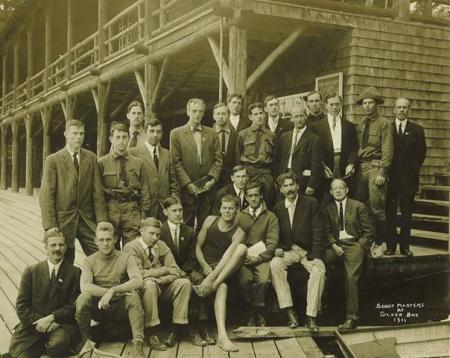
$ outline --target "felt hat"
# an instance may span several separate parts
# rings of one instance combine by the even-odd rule
[[[368,98],[372,99],[378,104],[383,104],[384,102],[383,98],[380,96],[376,88],[372,87],[368,87],[359,95],[357,99],[356,104],[361,105],[364,99],[368,99]]]

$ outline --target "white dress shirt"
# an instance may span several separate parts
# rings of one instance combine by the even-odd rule
[[[167,222],[169,227],[176,251],[180,249],[179,235],[180,237],[180,225],[178,224],[179,225],[174,224],[168,220]]]
[[[339,235],[339,240],[344,240],[353,238],[353,236],[349,234],[348,233],[345,228],[345,216],[346,208],[347,198],[346,198],[341,202],[335,200],[335,201],[337,208],[338,214],[339,216],[340,204],[341,203],[342,203],[343,213],[343,230],[340,230]]]
[[[51,279],[52,272],[54,268],[55,270],[55,278],[57,275],[62,262],[62,260],[57,264],[55,264],[51,263],[47,258],[47,262],[49,270],[49,276]]]
[[[240,117],[239,113],[238,115],[231,115],[230,113],[229,120],[234,129],[237,130],[237,126],[238,126],[240,118]]]
[[[159,150],[158,146],[154,146],[147,142],[147,140],[144,141],[144,142],[146,146],[149,151],[152,158],[154,161],[154,157],[155,149],[156,149],[157,156],[159,157]]]
[[[298,129],[294,127],[293,132],[291,148],[289,159],[287,167],[288,168],[290,169],[292,166],[292,158],[294,150],[298,143],[302,135],[303,135],[307,128],[305,125],[304,127],[299,130]],[[295,137],[296,139],[295,144],[294,141]],[[296,137],[297,135],[297,139]]]
[[[335,117],[336,119],[336,124],[334,130],[333,127],[333,118],[334,117],[329,114],[327,115],[328,119],[328,122],[332,139],[334,151],[334,153],[339,153],[341,152],[342,144],[342,123],[341,119],[339,115]]]
[[[399,132],[399,126],[401,123],[402,133],[403,134],[404,134],[408,119],[406,119],[402,121],[401,121],[396,118],[395,120],[395,124],[397,132],[398,134]]]
[[[269,127],[272,132],[275,132],[278,125],[280,116],[278,115],[275,117],[268,117],[268,123]]]
[[[293,226],[293,222],[295,211],[296,206],[298,199],[298,194],[293,202],[290,202],[287,197],[285,200],[285,207],[287,208],[289,216],[291,227]]]

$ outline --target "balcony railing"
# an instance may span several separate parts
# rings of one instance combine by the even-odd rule
[[[87,71],[92,67],[98,62],[98,34],[99,33],[95,32],[87,38],[82,41],[74,46],[70,51],[71,63],[71,74],[75,76],[83,73]]]
[[[32,98],[37,96],[43,93],[45,88],[44,83],[44,79],[45,69],[44,69],[34,75],[29,79],[30,83],[30,97]]]
[[[66,60],[67,56],[65,55],[60,55],[58,59],[48,66],[48,85],[49,89],[51,89],[61,84],[66,78]]]

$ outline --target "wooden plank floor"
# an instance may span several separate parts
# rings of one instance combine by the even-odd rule
[[[26,267],[46,258],[42,240],[43,231],[41,225],[40,212],[37,191],[33,197],[27,196],[22,192],[18,194],[7,191],[0,191],[0,350],[1,354],[8,350],[10,335],[18,321],[15,311],[15,302],[20,282],[21,274]],[[248,340],[235,341],[239,348],[239,352],[227,354],[214,345],[202,348],[193,346],[190,342],[183,340],[176,346],[164,352],[151,351],[147,346],[146,351],[147,357],[156,358],[205,357],[237,357],[251,357],[255,358],[268,357],[319,357],[323,356],[313,339],[308,337],[282,339]],[[117,356],[131,357],[132,349],[130,342],[114,342],[116,343],[101,344],[98,348],[102,351],[106,351]],[[441,254],[446,251],[414,247],[413,251],[416,256]],[[80,267],[85,257],[77,241],[75,264]]]

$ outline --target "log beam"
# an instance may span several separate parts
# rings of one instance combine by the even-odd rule
[[[26,194],[32,196],[33,194],[33,115],[29,115],[25,118],[26,136],[26,181],[25,186],[26,190]]]
[[[155,112],[156,113],[158,111],[161,97],[162,90],[167,76],[170,64],[170,57],[166,57],[164,60],[160,70],[159,75],[157,82],[155,86],[154,92],[152,97],[152,101],[150,106],[151,112]]]
[[[44,83],[44,89],[46,93],[49,86],[49,72],[48,68],[52,61],[53,53],[53,25],[52,27],[53,10],[54,6],[52,4],[54,0],[50,0],[48,5],[46,6],[45,15],[45,47],[44,54],[45,60]]]
[[[217,64],[219,68],[219,72],[220,72],[220,68],[222,65],[222,69],[223,81],[224,81],[227,88],[229,89],[229,69],[228,65],[226,61],[223,57],[223,55],[221,59],[220,50],[220,48],[215,39],[211,36],[207,36],[208,41],[210,45],[213,55]]]
[[[71,78],[72,74],[72,54],[71,49],[73,48],[74,42],[74,0],[67,0],[67,36],[66,69],[66,78],[68,82]]]
[[[1,155],[0,160],[1,158],[0,171],[0,189],[5,190],[7,189],[8,175],[7,169],[8,155],[8,133],[9,129],[7,125],[2,125],[0,126],[1,134]]]
[[[299,27],[290,34],[278,47],[274,49],[250,76],[248,77],[246,85],[246,90],[249,90],[261,77],[282,55],[291,45],[293,45],[305,30],[305,27]]]
[[[100,65],[104,60],[104,58],[107,54],[105,43],[106,37],[105,39],[105,34],[103,28],[108,20],[108,6],[107,4],[108,0],[98,0],[98,55]]]
[[[110,80],[107,84],[101,83],[99,80],[97,92],[98,96],[97,129],[97,156],[99,157],[107,153],[108,140],[107,129],[108,120],[107,116],[108,110],[107,110],[111,88],[112,84]]]
[[[11,186],[12,192],[19,192],[19,121],[13,120],[11,124],[12,132],[12,177]]]
[[[244,95],[246,91],[247,71],[247,29],[242,29],[232,24],[229,28],[229,50],[228,54],[229,58],[228,60],[229,68],[229,80],[228,93],[238,93]]]
[[[135,70],[134,73],[136,81],[138,85],[139,91],[145,107],[147,106],[146,100],[147,96],[144,78],[139,70]]]
[[[42,126],[43,140],[43,147],[42,160],[44,164],[45,160],[50,153],[51,149],[51,133],[50,124],[52,113],[52,107],[50,106],[46,106],[41,109],[40,113],[41,113]]]

